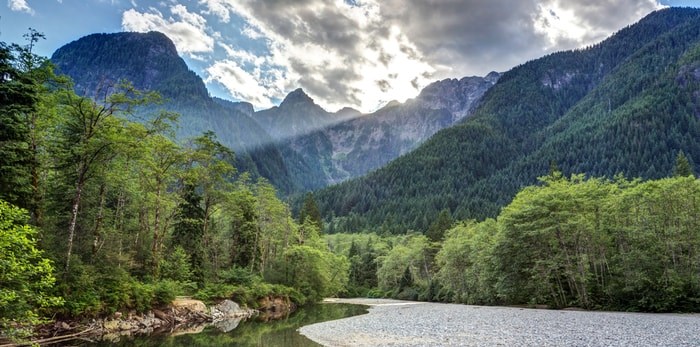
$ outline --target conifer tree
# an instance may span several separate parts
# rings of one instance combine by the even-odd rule
[[[31,112],[36,108],[37,100],[36,90],[31,80],[15,67],[16,59],[11,49],[4,44],[0,42],[0,198],[20,207],[29,208],[31,191],[30,187],[30,173],[31,155],[29,147],[29,130],[23,120],[23,114]]]
[[[304,224],[307,219],[321,231],[323,230],[323,223],[321,215],[316,201],[312,193],[308,192],[305,197],[303,206],[300,212],[299,221],[300,224]]]
[[[675,164],[673,172],[673,177],[687,177],[694,176],[694,173],[689,161],[683,152],[684,151],[679,151],[677,155]]]
[[[182,200],[178,207],[178,210],[172,236],[172,245],[182,247],[190,258],[190,265],[195,280],[199,281],[203,280],[204,273],[203,268],[204,257],[203,252],[204,220],[205,216],[204,211],[201,206],[201,196],[197,194],[195,186],[190,184],[185,184],[182,191]]]

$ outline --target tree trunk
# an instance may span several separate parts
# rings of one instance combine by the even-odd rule
[[[105,204],[106,186],[103,182],[100,186],[99,196],[100,194],[100,201],[93,231],[93,240],[92,255],[93,259],[94,259],[100,247],[100,235],[102,227],[104,216],[104,206]]]
[[[82,182],[82,179],[79,179],[76,185],[76,191],[71,210],[71,219],[69,224],[68,235],[68,239],[67,241],[68,245],[66,261],[65,270],[65,275],[67,275],[69,270],[75,232],[77,221],[78,212],[82,194],[83,186],[84,182]]]
[[[157,180],[156,197],[154,215],[153,241],[152,246],[153,267],[152,269],[154,277],[157,278],[159,270],[159,256],[160,230],[160,212],[161,182]]]

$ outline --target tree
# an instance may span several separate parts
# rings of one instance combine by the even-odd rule
[[[73,91],[67,91],[63,92],[62,109],[66,118],[59,131],[59,149],[55,155],[58,159],[58,165],[62,170],[65,178],[71,183],[73,191],[66,244],[65,273],[69,270],[78,220],[79,210],[86,185],[116,157],[121,149],[132,146],[133,137],[126,131],[124,115],[131,113],[136,106],[140,106],[153,102],[157,99],[157,94],[152,93],[144,94],[136,90],[130,84],[118,84],[114,90],[111,86],[106,86],[99,94],[103,98],[99,101],[77,96]]]
[[[595,292],[604,291],[610,275],[607,265],[611,240],[602,227],[604,205],[615,190],[615,186],[601,179],[584,179],[584,175],[572,175],[570,179],[546,176],[541,178],[544,185],[540,187],[528,187],[521,191],[498,217],[502,234],[494,250],[497,260],[495,266],[499,273],[498,286],[502,297],[512,302],[540,302],[559,307],[574,305],[589,307],[595,304]]]
[[[260,257],[256,265],[262,275],[265,272],[269,262],[278,257],[291,245],[298,243],[304,243],[305,238],[309,238],[309,234],[304,231],[319,233],[313,225],[311,230],[302,226],[298,228],[295,226],[288,207],[277,197],[275,188],[264,178],[259,178],[255,185],[254,189],[256,200],[257,215],[258,225],[256,237],[256,243],[259,247]]]
[[[445,209],[440,212],[440,213],[435,221],[431,224],[426,233],[426,235],[431,241],[436,242],[444,240],[445,231],[449,229],[452,225],[453,221],[451,216],[449,210]]]
[[[29,208],[31,198],[30,171],[32,156],[30,150],[29,129],[23,119],[24,115],[35,111],[38,101],[37,89],[33,80],[15,66],[18,62],[11,49],[4,44],[0,42],[0,198],[22,207]]]
[[[204,211],[201,207],[201,196],[198,195],[194,186],[186,183],[182,190],[181,196],[182,200],[178,206],[171,240],[174,247],[181,247],[189,257],[191,270],[195,279],[199,282],[204,281],[204,243],[203,239],[204,235],[204,220],[205,216]]]
[[[453,294],[452,300],[469,304],[491,304],[496,302],[495,283],[495,273],[493,269],[493,250],[498,228],[495,219],[489,219],[479,223],[471,221],[459,223],[447,232],[446,238],[436,258],[439,269],[437,276],[440,283]]]
[[[28,45],[22,46],[16,44],[8,45],[0,42],[0,197],[29,210],[32,224],[42,225],[44,179],[42,173],[48,157],[46,153],[51,137],[49,133],[55,124],[55,96],[69,87],[68,78],[55,76],[50,60],[33,54],[33,47],[44,35],[31,28],[25,36]]]
[[[145,136],[142,140],[142,155],[140,164],[141,170],[141,181],[147,196],[145,201],[149,209],[153,209],[153,236],[151,248],[152,266],[152,272],[157,277],[163,240],[168,229],[166,211],[174,209],[168,206],[174,205],[173,199],[169,196],[174,194],[168,192],[168,188],[174,183],[184,158],[181,148],[171,140],[159,132],[165,131],[168,127],[162,129],[157,125],[148,130],[156,133]],[[191,187],[185,186],[185,194],[197,194],[186,190]],[[193,197],[187,195],[185,199]],[[193,260],[197,255],[193,255]]]
[[[251,190],[246,185],[242,185],[233,193],[226,212],[231,216],[230,229],[231,246],[230,249],[230,261],[231,265],[254,270],[256,260],[260,260],[260,247],[258,243],[259,229],[259,216],[256,207],[257,201]]]
[[[296,245],[288,248],[285,252],[284,256],[287,261],[283,262],[284,272],[288,274],[282,282],[282,283],[299,289],[302,294],[310,301],[316,301],[339,292],[347,285],[348,279],[347,275],[349,266],[347,260],[344,256],[336,255],[326,250],[322,250],[312,246],[304,245]]]
[[[323,223],[321,215],[316,201],[312,193],[308,192],[305,196],[304,202],[299,216],[299,224],[303,224],[309,218],[310,222],[317,226],[319,230],[323,231]]]
[[[10,323],[37,323],[39,316],[43,309],[62,305],[62,298],[50,295],[51,291],[54,285],[53,266],[50,260],[44,257],[42,252],[36,246],[36,230],[27,224],[29,217],[26,211],[4,201],[0,200],[0,326],[4,332]]]
[[[225,199],[225,192],[231,191],[231,181],[236,171],[231,164],[234,159],[234,155],[232,151],[216,140],[216,136],[213,131],[208,131],[192,140],[193,147],[189,155],[188,172],[185,173],[185,180],[190,184],[196,185],[202,191],[202,202],[204,213],[204,221],[203,230],[206,238],[210,227],[210,219],[218,207]]]
[[[673,177],[686,177],[695,176],[692,168],[689,161],[683,152],[684,151],[679,151],[677,155],[673,172]]]

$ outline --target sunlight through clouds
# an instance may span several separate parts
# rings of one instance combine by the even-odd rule
[[[563,47],[578,47],[595,42],[609,35],[611,30],[615,30],[618,25],[617,20],[607,23],[596,20],[595,14],[599,11],[608,11],[612,13],[627,13],[640,18],[650,11],[664,7],[652,0],[622,0],[615,3],[601,3],[575,4],[570,1],[554,0],[546,0],[537,5],[538,11],[534,17],[534,28],[536,33],[544,35],[549,43],[543,48],[546,50]],[[615,11],[616,7],[620,11]]]
[[[385,26],[379,13],[379,3],[372,1],[359,1],[349,4],[343,1],[332,2],[316,0],[294,3],[286,3],[247,1],[227,1],[229,7],[247,22],[242,33],[252,39],[264,42],[268,51],[265,59],[254,64],[257,68],[272,72],[265,83],[261,81],[255,90],[267,92],[255,95],[255,100],[271,102],[273,98],[280,99],[289,91],[301,87],[325,108],[335,110],[349,105],[366,112],[371,111],[394,99],[403,101],[418,94],[419,89],[431,82],[430,76],[436,70],[424,60],[421,53],[398,26]],[[207,70],[208,76],[207,80],[220,82],[232,93],[240,94],[230,81],[241,80],[240,70],[221,68],[222,64],[216,62]],[[230,67],[232,60],[243,66],[245,59],[250,60],[249,54],[227,49],[230,60],[224,65]],[[217,13],[214,9],[223,7],[224,0],[201,1],[211,6],[208,10]],[[235,77],[220,75],[236,71]]]
[[[576,48],[595,43],[661,6],[656,0],[592,0],[584,2],[557,0],[522,1],[500,0],[448,0],[428,3],[422,0],[303,0],[291,2],[274,0],[196,0],[184,5],[179,1],[170,0],[163,3],[160,11],[153,7],[139,10],[132,8],[122,13],[123,30],[144,31],[157,30],[165,33],[174,41],[179,51],[200,63],[206,82],[238,100],[249,101],[258,109],[277,104],[291,91],[301,87],[321,106],[332,111],[348,106],[370,113],[392,100],[404,101],[417,95],[423,87],[438,79],[488,74],[491,70],[504,71],[515,65],[557,50]],[[603,16],[606,12],[616,16]]]

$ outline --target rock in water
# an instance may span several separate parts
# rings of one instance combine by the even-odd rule
[[[230,300],[225,300],[220,303],[216,305],[211,308],[211,315],[214,321],[223,320],[223,319],[239,317],[247,315],[247,311],[241,309],[238,304]]]

